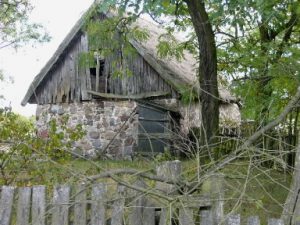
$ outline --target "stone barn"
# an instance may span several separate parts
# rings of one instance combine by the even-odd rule
[[[136,21],[136,25],[147,28],[150,38],[142,44],[136,40],[129,40],[136,52],[131,58],[127,57],[127,69],[132,72],[132,76],[116,77],[112,76],[116,67],[112,65],[111,57],[97,59],[96,65],[90,68],[79,65],[79,59],[81,54],[89,51],[88,37],[83,28],[85,23],[85,14],[71,30],[50,59],[31,84],[21,104],[37,104],[36,122],[39,135],[47,137],[47,124],[51,118],[69,115],[68,125],[71,127],[81,123],[86,131],[86,137],[73,145],[83,156],[90,157],[104,156],[118,159],[131,157],[134,153],[152,153],[163,152],[166,148],[170,148],[175,135],[181,134],[186,135],[190,127],[201,127],[199,103],[183,104],[181,100],[181,89],[190,90],[197,89],[196,67],[197,63],[193,55],[186,52],[183,60],[177,61],[172,58],[163,59],[158,57],[156,52],[157,38],[165,31],[158,26],[146,20],[141,18]],[[220,125],[223,133],[229,130],[236,130],[240,124],[240,112],[235,100],[225,88],[220,88]],[[106,15],[102,14],[99,18],[105,19]]]

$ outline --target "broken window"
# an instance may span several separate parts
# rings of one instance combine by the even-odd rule
[[[96,63],[96,67],[90,68],[91,84],[92,90],[97,92],[106,93],[107,91],[107,79],[105,75],[104,76],[104,71],[105,61],[106,60],[102,59],[97,62]],[[97,82],[97,80],[97,69],[98,67],[99,77]],[[98,86],[97,84],[98,82]]]

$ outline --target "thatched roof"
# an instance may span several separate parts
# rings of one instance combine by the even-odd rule
[[[190,87],[199,92],[200,92],[200,88],[198,84],[197,75],[197,69],[198,64],[195,56],[188,52],[189,51],[184,51],[184,58],[178,61],[174,57],[170,58],[159,58],[156,47],[159,43],[158,38],[162,35],[166,33],[166,30],[162,27],[147,20],[142,18],[138,18],[134,25],[142,28],[147,30],[149,37],[147,41],[141,43],[134,40],[130,41],[136,49],[148,62],[154,69],[156,69],[165,80],[178,90],[184,85]],[[237,101],[235,97],[231,95],[228,89],[224,87],[219,85],[219,96],[221,101],[230,103]]]
[[[194,56],[186,51],[184,54],[184,59],[178,61],[173,58],[166,58],[162,59],[158,57],[156,47],[158,43],[158,38],[160,35],[165,33],[165,30],[157,25],[142,18],[138,18],[134,24],[142,28],[146,28],[149,34],[149,39],[142,43],[135,40],[130,40],[130,42],[141,56],[159,73],[161,77],[175,89],[179,92],[182,87],[190,88],[199,91],[199,87],[196,74],[197,62]],[[61,56],[66,52],[67,48],[76,37],[81,34],[84,25],[86,21],[87,16],[94,8],[96,3],[94,3],[84,15],[80,18],[60,45],[54,54],[40,72],[34,79],[29,88],[21,104],[26,105],[30,98],[34,95],[37,88],[47,76],[54,65],[59,61]],[[223,102],[235,102],[236,98],[231,95],[229,91],[222,87],[218,89],[220,98]],[[107,14],[108,17],[113,16]]]

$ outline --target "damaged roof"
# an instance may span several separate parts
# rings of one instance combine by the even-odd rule
[[[134,23],[134,26],[138,26],[148,31],[149,37],[147,41],[140,42],[132,39],[130,42],[137,51],[160,75],[163,79],[179,92],[182,87],[190,88],[192,90],[196,90],[199,94],[200,90],[197,79],[197,66],[198,64],[196,58],[190,53],[186,51],[184,53],[184,58],[179,61],[174,58],[159,58],[157,52],[156,46],[158,45],[158,38],[166,32],[164,28],[147,20],[139,17]],[[49,73],[55,64],[59,61],[61,56],[66,52],[68,47],[71,43],[82,31],[86,21],[88,14],[97,6],[95,2],[78,21],[67,35],[53,55],[32,82],[26,94],[21,103],[24,107],[28,103],[29,99],[34,95],[36,90]],[[219,87],[219,96],[221,101],[230,103],[232,102],[236,102],[236,98],[224,87]],[[110,15],[106,14],[109,17],[113,15]]]

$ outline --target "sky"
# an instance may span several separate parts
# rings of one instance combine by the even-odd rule
[[[4,95],[5,99],[0,101],[0,107],[11,105],[13,111],[26,116],[36,115],[35,114],[36,105],[27,104],[25,107],[21,106],[21,102],[27,91],[30,84],[34,78],[48,61],[67,34],[90,5],[92,4],[93,0],[30,0],[35,7],[30,16],[32,21],[42,24],[46,29],[52,38],[50,42],[36,45],[35,47],[30,46],[26,46],[16,50],[9,48],[7,48],[0,50],[0,68],[4,73],[6,77],[13,77],[14,83],[2,82],[0,85],[0,95]]]

